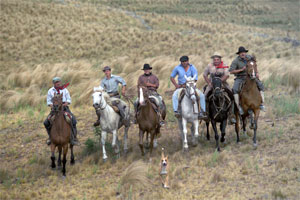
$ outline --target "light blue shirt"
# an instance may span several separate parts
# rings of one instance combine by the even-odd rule
[[[52,99],[57,92],[55,88],[53,87],[48,90],[47,99],[47,104],[48,106],[53,104],[52,101]],[[63,94],[62,99],[63,102],[69,102],[67,103],[71,104],[71,99],[69,91],[65,88],[62,90],[60,90],[60,94]]]
[[[110,79],[106,79],[108,78],[106,76],[101,82],[100,86],[105,89],[107,93],[114,93],[118,92],[118,85],[119,83],[123,85],[121,86],[126,86],[126,83],[124,79],[119,76],[113,75],[112,74]]]
[[[195,65],[189,64],[189,66],[190,66],[188,70],[186,72],[184,68],[180,63],[179,65],[174,68],[171,74],[171,77],[174,78],[178,75],[178,84],[182,85],[182,84],[186,83],[186,80],[184,76],[185,74],[188,77],[193,77],[195,74],[196,76],[195,80],[198,80],[198,74],[197,69],[193,66]]]

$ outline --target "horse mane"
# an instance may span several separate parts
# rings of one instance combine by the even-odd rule
[[[104,91],[102,91],[102,94],[106,102],[111,102],[111,101],[110,97],[108,93]]]

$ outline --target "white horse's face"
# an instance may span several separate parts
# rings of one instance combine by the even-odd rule
[[[185,76],[186,82],[186,90],[187,94],[192,101],[195,102],[196,100],[195,91],[196,93],[196,83],[195,81],[196,75],[193,77],[189,77]]]
[[[97,108],[97,107],[101,106],[100,103],[101,105],[102,93],[103,92],[95,92],[92,94],[93,100],[93,107]]]

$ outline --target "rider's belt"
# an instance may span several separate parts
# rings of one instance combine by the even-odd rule
[[[110,97],[118,96],[119,94],[119,92],[110,92],[112,93],[108,93]]]
[[[186,88],[186,84],[179,84],[180,88]]]

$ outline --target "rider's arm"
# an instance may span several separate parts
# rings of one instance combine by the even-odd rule
[[[177,83],[176,84],[175,78],[178,74],[177,67],[175,67],[172,72],[170,78],[171,82],[172,82],[176,89],[180,87]]]
[[[203,78],[205,79],[206,83],[210,85],[211,83],[211,82],[208,77],[209,73],[210,75],[209,70],[209,66],[207,66],[203,74]]]
[[[173,84],[176,88],[176,89],[180,87],[176,82],[174,78],[172,77],[170,77],[170,79]]]
[[[246,68],[246,66],[245,66],[241,69],[237,69],[237,65],[236,61],[233,61],[231,65],[229,70],[230,74],[236,74],[241,72],[245,70]]]
[[[47,97],[47,105],[51,107],[51,109],[53,105],[52,100],[53,96],[51,92],[51,88],[48,92]]]

